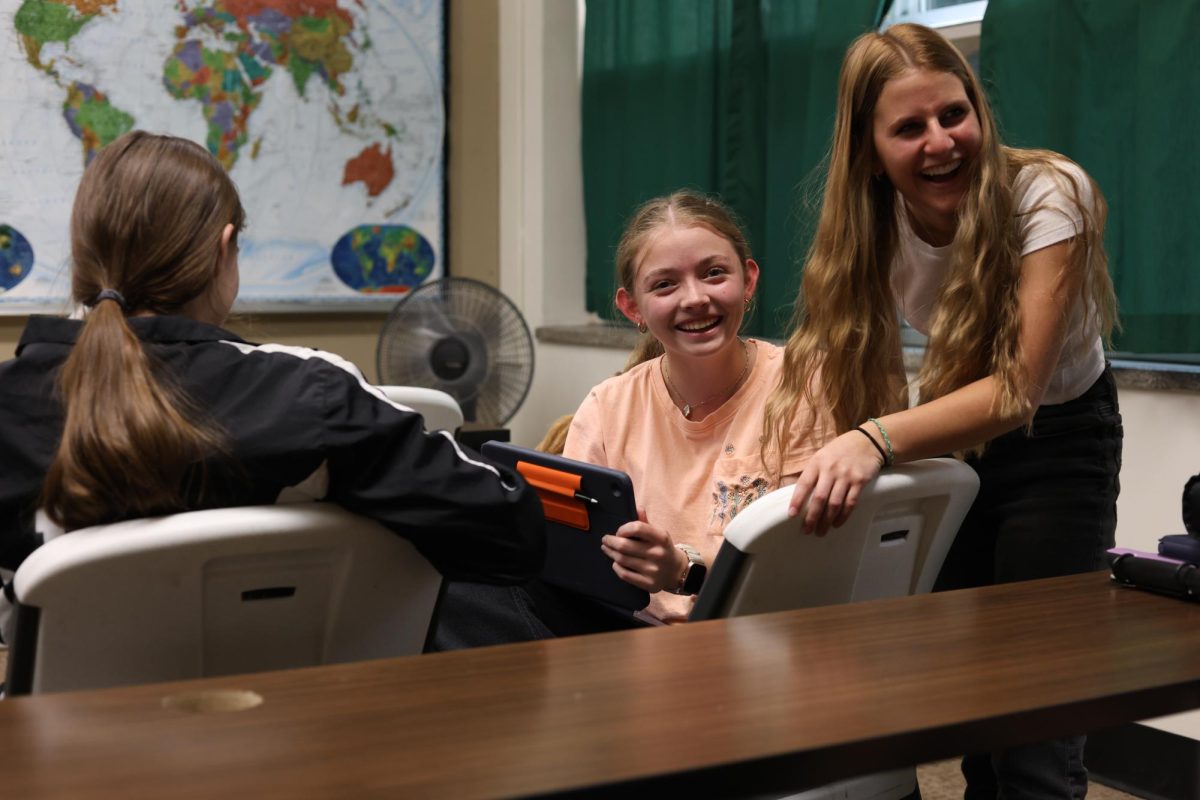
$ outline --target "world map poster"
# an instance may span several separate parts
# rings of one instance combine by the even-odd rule
[[[443,274],[444,0],[0,0],[0,314],[69,311],[69,254],[68,223],[75,190],[86,164],[104,146],[132,128],[184,136],[206,146],[235,179],[247,212],[247,227],[240,238],[240,310],[381,310],[411,288]]]

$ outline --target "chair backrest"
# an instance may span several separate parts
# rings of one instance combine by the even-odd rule
[[[845,524],[821,537],[802,533],[800,519],[786,516],[793,487],[784,487],[761,498],[739,513],[725,530],[725,540],[691,614],[692,621],[908,595],[930,591],[951,544],[978,491],[978,477],[972,469],[954,459],[929,459],[886,469],[862,491],[858,505]],[[907,767],[822,786],[791,796],[787,800],[899,800],[916,789],[916,768]],[[757,642],[759,649],[772,643]]]
[[[953,459],[928,459],[886,469],[861,493],[858,506],[845,524],[822,537],[802,534],[799,518],[788,519],[787,508],[793,489],[786,486],[759,499],[740,513],[725,529],[725,542],[697,600],[691,619],[711,619],[930,592],[951,543],[977,492],[979,479],[971,468]]]
[[[302,504],[205,510],[83,529],[55,538],[33,552],[16,572],[17,620],[8,673],[10,694],[81,689],[278,669],[420,653],[425,648],[443,579],[409,542],[380,525],[329,503]]]
[[[431,431],[443,430],[453,433],[463,424],[464,418],[462,410],[456,400],[446,392],[434,389],[410,386],[381,385],[377,387],[391,401],[415,410],[424,417],[426,430]]]

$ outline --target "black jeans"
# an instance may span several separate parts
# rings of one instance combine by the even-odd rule
[[[642,623],[626,613],[605,607],[582,596],[535,579],[521,586],[497,586],[464,582],[447,582],[438,610],[437,625],[430,650],[438,652],[644,627]]]
[[[963,588],[1087,572],[1104,567],[1104,551],[1114,546],[1123,431],[1112,370],[1107,369],[1079,399],[1038,409],[1028,436],[1023,428],[996,438],[981,457],[967,459],[980,476],[980,492],[950,549],[934,591]],[[968,756],[963,759],[963,773],[967,780],[966,800],[1083,798],[1087,790],[1087,773],[1082,761],[1084,736],[1077,736],[993,753]]]

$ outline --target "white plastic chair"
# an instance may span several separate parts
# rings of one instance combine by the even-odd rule
[[[329,503],[302,504],[206,510],[82,529],[51,540],[31,554],[15,572],[16,632],[9,655],[8,694],[71,690],[251,672],[421,653],[429,634],[443,579],[409,542],[376,523]]]
[[[857,507],[845,524],[822,537],[802,534],[799,518],[789,519],[786,512],[793,488],[785,487],[760,498],[734,518],[725,531],[725,540],[691,615],[692,620],[729,617],[916,594],[930,591],[952,542],[977,493],[979,482],[975,471],[954,459],[927,459],[887,469],[863,490]],[[792,796],[792,800],[891,800],[909,795],[917,786],[914,767],[850,779]]]
[[[439,390],[410,386],[381,385],[376,388],[381,390],[389,400],[412,409],[422,414],[425,420],[426,431],[435,431],[444,430],[452,434],[463,424],[464,418],[463,412],[455,399],[447,393]]]

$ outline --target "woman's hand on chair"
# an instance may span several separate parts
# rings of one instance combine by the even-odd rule
[[[851,430],[834,439],[823,447],[808,461],[795,485],[788,509],[789,516],[794,517],[804,512],[803,531],[823,536],[831,527],[839,527],[845,522],[856,506],[863,487],[878,474],[882,466],[879,454],[859,431]]]
[[[639,520],[624,524],[614,533],[603,537],[601,546],[604,553],[613,560],[613,570],[625,581],[639,588],[652,593],[677,587],[687,563],[687,556],[676,548],[668,532],[649,523],[644,510],[638,508]]]

